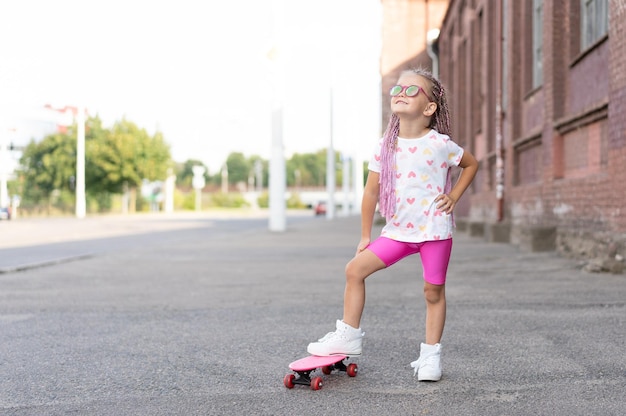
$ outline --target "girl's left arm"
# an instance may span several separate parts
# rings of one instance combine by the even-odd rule
[[[461,175],[449,194],[442,194],[434,200],[441,203],[436,207],[439,209],[443,209],[446,213],[451,214],[456,204],[473,180],[478,170],[478,163],[474,156],[468,151],[464,149],[462,158],[458,166],[462,168]]]

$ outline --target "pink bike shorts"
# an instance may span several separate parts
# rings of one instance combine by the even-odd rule
[[[416,243],[396,241],[385,237],[379,237],[366,248],[371,251],[384,262],[387,267],[408,256],[416,253],[420,253],[423,270],[423,277],[426,282],[436,285],[443,285],[446,281],[446,276],[452,248],[452,239],[438,240],[428,241]]]

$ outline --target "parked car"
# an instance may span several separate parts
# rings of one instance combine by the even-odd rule
[[[317,216],[326,214],[326,203],[325,201],[321,201],[317,203],[314,208],[315,214]]]
[[[11,213],[10,208],[6,207],[2,207],[4,208],[0,208],[0,220],[10,220],[11,218]]]

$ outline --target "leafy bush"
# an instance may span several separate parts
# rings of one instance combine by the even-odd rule
[[[235,208],[248,207],[249,204],[240,193],[226,193],[216,192],[211,195],[211,200],[214,206],[218,207],[227,208]]]

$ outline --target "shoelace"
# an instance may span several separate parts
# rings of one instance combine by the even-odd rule
[[[414,368],[414,377],[417,373],[419,368],[422,361],[422,360],[421,356],[418,360],[411,362],[410,366],[413,368]]]
[[[415,369],[414,370],[414,376],[418,374],[417,373],[423,362],[425,364],[429,359],[434,358],[434,354],[431,354],[426,356],[421,356],[415,361],[411,362],[410,366]]]
[[[324,342],[335,339],[339,338],[348,339],[347,335],[345,332],[333,331],[335,332],[330,332],[318,340],[318,342]],[[362,331],[361,335],[362,337],[366,334]]]
[[[318,342],[325,342],[332,339],[340,337],[336,330],[335,332],[330,332],[328,333],[323,337],[318,340]]]

